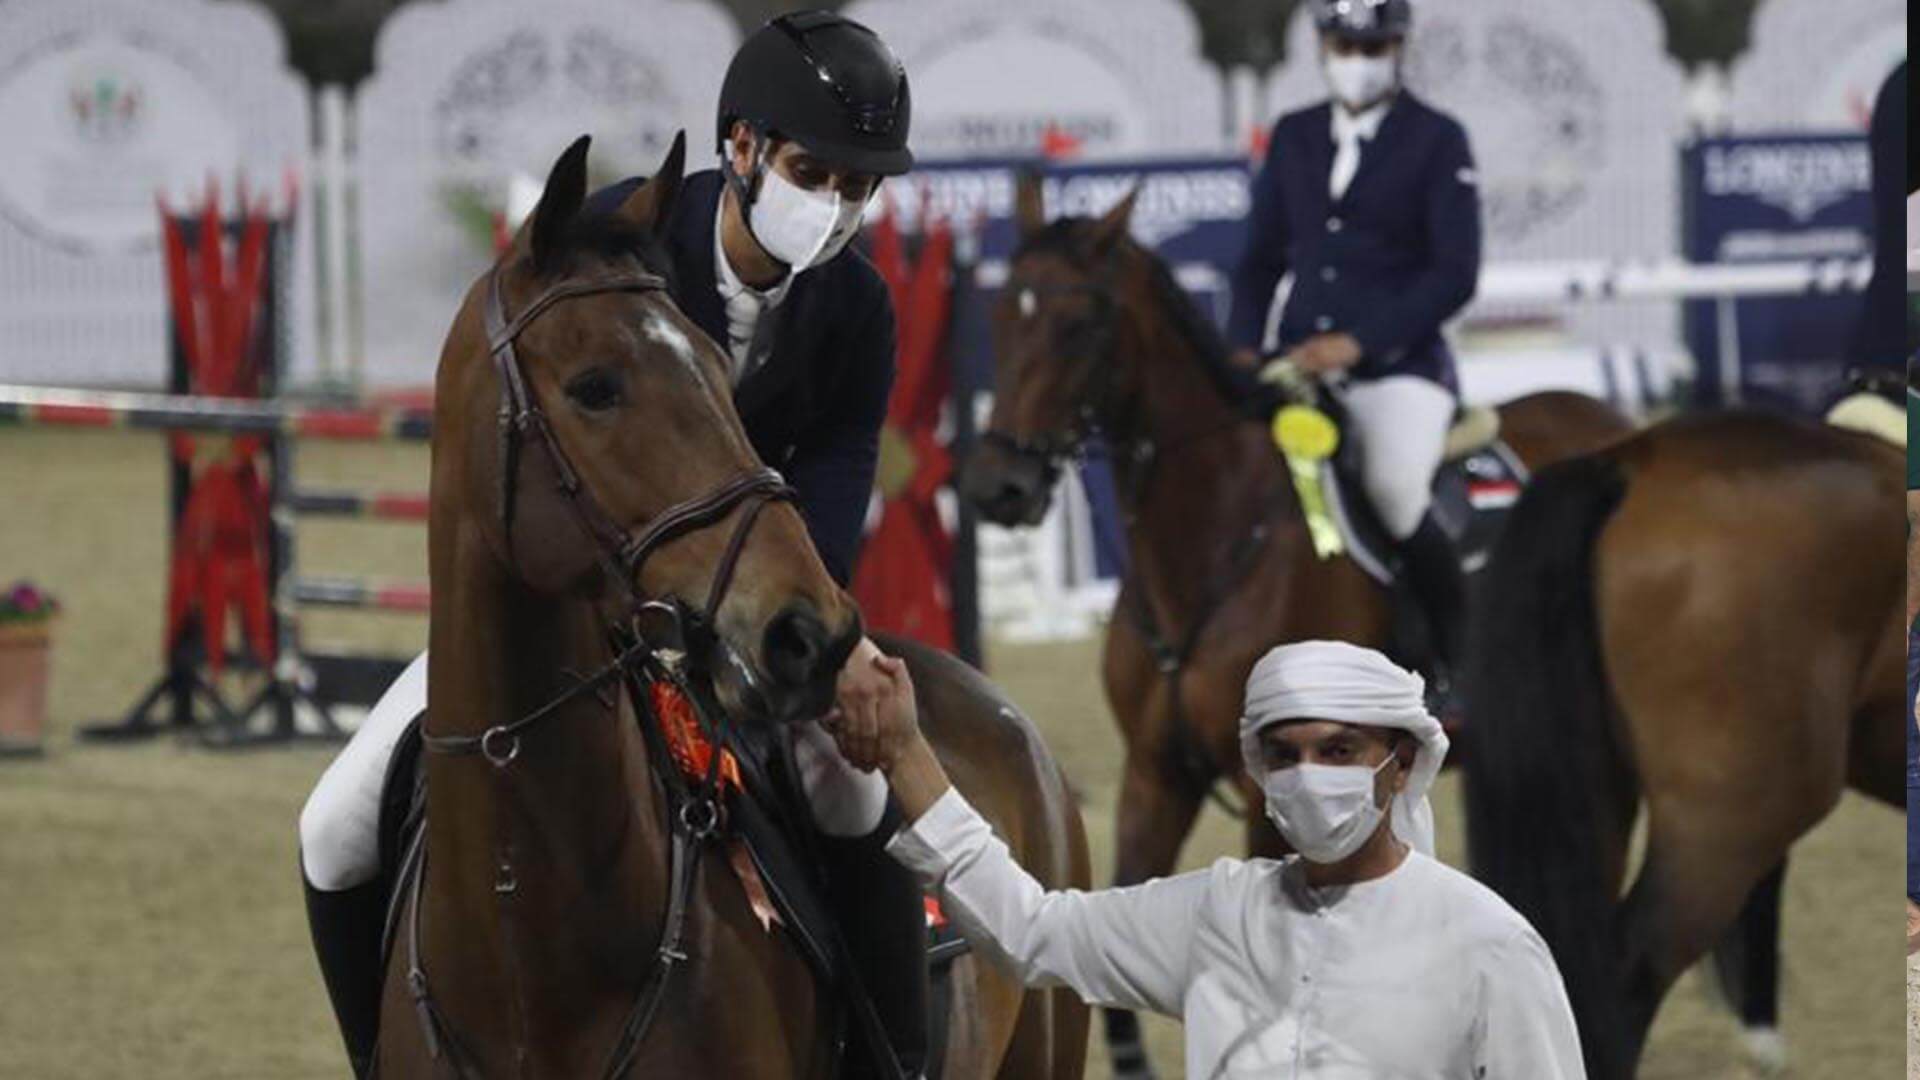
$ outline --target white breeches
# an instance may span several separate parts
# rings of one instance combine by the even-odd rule
[[[1404,540],[1417,529],[1430,504],[1432,479],[1444,455],[1445,441],[1456,408],[1453,396],[1435,382],[1415,376],[1390,376],[1376,380],[1348,382],[1339,394],[1349,414],[1352,432],[1362,446],[1362,481],[1373,507],[1394,540]]]
[[[327,891],[345,890],[372,880],[378,874],[378,832],[381,791],[395,747],[407,724],[426,707],[427,653],[420,654],[381,697],[346,746],[323,774],[302,810],[299,825],[302,866],[313,887]],[[859,771],[841,756],[831,735],[813,720],[794,727],[794,755],[803,791],[818,829],[831,836],[862,837],[879,827],[889,789],[882,773]]]

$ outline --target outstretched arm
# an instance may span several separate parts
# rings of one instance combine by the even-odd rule
[[[970,941],[1029,986],[1066,985],[1088,1002],[1179,1015],[1186,988],[1193,931],[1209,888],[1210,872],[1202,871],[1122,889],[1048,891],[1016,862],[1007,846],[952,785],[917,725],[911,681],[899,660],[885,657],[877,662],[898,690],[875,728],[842,714],[833,728],[846,756],[856,764],[883,768],[909,823],[891,842],[888,850],[928,887],[938,889],[946,911]]]

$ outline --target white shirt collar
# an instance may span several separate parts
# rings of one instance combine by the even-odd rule
[[[1332,134],[1336,144],[1348,137],[1354,134],[1364,140],[1373,140],[1394,100],[1390,97],[1357,114],[1351,113],[1347,108],[1336,101],[1331,104]]]

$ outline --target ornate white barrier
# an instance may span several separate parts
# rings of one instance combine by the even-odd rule
[[[1188,8],[1177,0],[854,0],[843,13],[872,27],[888,41],[908,70],[913,94],[913,148],[925,158],[1027,157],[1039,154],[1049,137],[1080,160],[1165,156],[1218,151],[1230,137],[1223,127],[1223,81],[1200,52],[1199,30]]]
[[[1907,51],[1908,6],[1904,0],[1766,0],[1755,14],[1751,46],[1731,71],[1730,110],[1737,131],[1754,133],[1805,130],[1827,132],[1865,130],[1881,83]]]
[[[215,179],[232,207],[234,181],[244,175],[256,195],[271,195],[279,209],[286,176],[304,174],[310,129],[304,84],[285,65],[285,42],[270,13],[250,4],[204,0],[10,0],[0,4],[0,128],[8,143],[0,158],[0,366],[9,380],[163,387],[167,370],[167,336],[156,196],[166,193],[181,208]],[[286,345],[298,356],[311,350],[313,280],[310,229],[296,228]]]
[[[542,180],[561,150],[581,133],[594,135],[590,180],[596,185],[653,170],[678,131],[688,131],[690,170],[715,161],[714,118],[720,82],[738,42],[738,29],[722,9],[703,0],[452,0],[405,5],[387,22],[377,43],[375,73],[357,94],[357,161],[365,384],[429,383],[448,321],[470,282],[492,258],[490,218],[505,208],[513,176]]]

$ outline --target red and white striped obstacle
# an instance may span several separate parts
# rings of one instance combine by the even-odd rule
[[[50,426],[271,436],[282,441],[301,438],[341,441],[423,441],[430,438],[431,411],[420,407],[313,407],[269,401],[6,385],[0,385],[0,426]],[[425,493],[367,493],[333,490],[281,490],[277,484],[269,493],[269,505],[301,515],[418,523],[427,520],[429,502]],[[425,584],[295,576],[290,580],[291,598],[296,604],[400,613],[421,613],[427,609]]]

